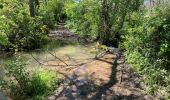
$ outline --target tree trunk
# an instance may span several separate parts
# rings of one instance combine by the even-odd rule
[[[98,35],[99,40],[104,44],[107,44],[108,41],[111,35],[110,29],[111,31],[111,26],[112,26],[110,21],[109,10],[110,6],[109,5],[109,0],[102,0],[102,4],[100,16],[100,21]]]
[[[30,14],[31,17],[35,17],[35,9],[34,4],[34,0],[29,0],[29,4]]]

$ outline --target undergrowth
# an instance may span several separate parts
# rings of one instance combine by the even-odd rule
[[[57,75],[55,71],[44,70],[28,71],[27,71],[25,62],[17,59],[18,60],[10,61],[9,61],[4,64],[5,74],[5,75],[1,81],[0,87],[3,92],[7,94],[11,99],[16,100],[43,100],[47,99],[47,97],[57,86],[58,80]]]
[[[132,65],[134,69],[144,76],[145,83],[146,87],[146,90],[150,93],[159,98],[163,98],[170,99],[170,73],[169,75],[170,67],[170,54],[170,26],[170,21],[169,16],[170,18],[169,11],[170,9],[167,7],[163,7],[159,8],[156,8],[151,12],[150,13],[146,11],[138,12],[134,12],[130,15],[129,16],[129,22],[126,23],[124,27],[125,32],[126,32],[124,36],[123,37],[125,41],[124,41],[123,45],[126,49],[126,56],[128,60],[128,62]]]

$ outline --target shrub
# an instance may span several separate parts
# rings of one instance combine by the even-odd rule
[[[64,22],[65,20],[66,14],[65,16],[65,11],[64,6],[65,8],[64,3],[67,1],[55,0],[51,0],[47,2],[49,3],[45,5],[41,5],[39,11],[39,16],[42,16],[42,20],[44,25],[46,25],[50,28],[55,28],[55,24],[59,22]]]
[[[56,73],[52,71],[40,70],[39,71],[35,71],[32,75],[31,83],[32,85],[30,89],[33,90],[31,93],[34,91],[35,94],[44,95],[42,94],[47,94],[51,91],[55,89],[56,85],[55,87],[57,81],[59,81],[55,79],[57,79]]]
[[[13,60],[15,61],[8,61],[5,65],[5,69],[6,75],[1,82],[1,89],[11,97],[12,99],[17,100],[29,99],[36,100],[34,99],[38,100],[42,98],[46,98],[49,94],[51,92],[54,90],[58,81],[57,78],[56,73],[52,71],[43,70],[33,71],[32,73],[26,70],[26,65],[23,61],[17,60]]]
[[[8,39],[6,34],[5,33],[5,28],[6,28],[10,27],[8,26],[3,22],[8,19],[4,16],[0,16],[0,31],[1,29],[0,34],[0,45],[7,45],[8,43]]]
[[[128,62],[133,65],[134,68],[139,72],[145,76],[145,81],[147,88],[149,92],[154,94],[157,95],[157,93],[161,94],[162,96],[169,97],[168,92],[169,92],[166,88],[170,87],[169,86],[168,82],[170,81],[166,79],[169,77],[168,71],[169,73],[170,55],[170,30],[169,25],[170,27],[170,21],[169,17],[170,17],[169,13],[169,9],[168,7],[166,8],[158,8],[149,14],[148,12],[135,12],[131,14],[128,20],[131,20],[125,24],[124,27],[125,34],[123,38],[125,39],[123,45],[126,49],[126,57],[128,58]]]
[[[43,44],[47,43],[48,39],[46,34],[46,31],[42,30],[44,25],[42,21],[43,20],[42,16],[30,17],[29,13],[29,9],[28,5],[25,1],[11,0],[5,0],[7,1],[2,0],[1,5],[2,3],[3,7],[0,12],[0,34],[0,38],[2,38],[0,41],[0,45],[2,45],[6,47],[6,49],[10,49],[14,51],[14,50],[16,51],[24,49],[34,49],[42,47]]]
[[[72,3],[74,2],[65,4],[66,13],[68,17],[69,20],[66,22],[68,27],[74,32],[78,34],[83,37],[89,37],[96,38],[98,30],[99,12],[98,13],[99,7],[99,2],[96,0],[81,0],[83,1]]]
[[[55,20],[54,13],[54,12],[51,6],[49,5],[41,5],[39,9],[38,17],[39,16],[41,16],[42,17],[41,22],[42,20],[43,24],[47,26],[48,28],[53,29],[56,22]]]

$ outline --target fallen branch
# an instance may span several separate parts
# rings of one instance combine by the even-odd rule
[[[30,54],[33,59],[41,65],[46,65],[44,64],[39,61],[31,54]]]
[[[57,59],[62,62],[66,65],[68,66],[69,65],[55,55],[48,51],[49,53]]]
[[[54,65],[46,64],[42,63],[31,54],[30,54],[35,61],[39,64],[45,66],[56,66],[54,67],[58,66],[62,67],[75,66],[75,67],[64,68],[67,70],[75,69],[76,68],[85,64],[87,63],[83,63],[75,65]]]
[[[95,59],[97,59],[101,58],[106,55],[107,51],[102,51],[104,52],[98,52],[100,53],[96,54]]]

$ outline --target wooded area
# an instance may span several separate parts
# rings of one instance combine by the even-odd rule
[[[65,75],[57,70],[39,70],[31,71],[35,66],[27,64],[28,59],[21,56],[28,52],[31,55],[29,59],[33,59],[41,66],[59,66],[63,69],[64,65],[66,69],[75,69],[89,63],[91,60],[102,65],[104,63],[97,62],[97,60],[106,60],[105,63],[110,61],[107,57],[112,57],[111,63],[112,67],[116,66],[115,69],[117,71],[120,65],[117,62],[124,60],[122,69],[128,68],[133,69],[128,73],[136,73],[141,77],[141,80],[144,84],[144,89],[142,89],[146,94],[150,95],[154,98],[152,99],[145,98],[144,100],[170,100],[170,0],[0,0],[0,55],[2,62],[0,58],[0,74],[0,90],[6,97],[12,100],[48,100],[46,99],[53,100],[48,98],[51,94],[53,92],[60,87],[63,79],[59,77],[61,73],[66,79],[71,75]],[[128,99],[121,96],[116,99],[105,99],[102,98],[103,92],[109,84],[105,84],[102,86],[97,88],[97,92],[93,97],[84,99],[91,100],[137,100],[135,99]],[[36,58],[34,54],[38,49],[40,54],[44,49],[48,53],[47,57],[51,56],[60,62],[60,63],[53,62],[53,64],[48,61],[40,61],[40,58]],[[77,60],[71,57],[72,50],[76,49],[79,45],[87,47],[77,48],[81,50],[73,55],[82,56],[79,52],[83,52],[85,48],[88,57],[94,56],[94,58],[86,59],[82,61]],[[64,57],[49,50],[57,50],[68,45],[74,45],[68,54],[65,54],[68,50],[65,51]],[[113,67],[110,71],[112,71],[110,78],[116,78],[111,76],[117,73],[121,76],[118,80],[120,85],[124,73],[120,71],[115,72]],[[111,85],[115,84],[111,80],[115,79],[110,79]],[[83,99],[81,98],[75,97],[75,100]],[[69,62],[67,60],[74,62],[74,64]],[[93,53],[88,54],[89,51]],[[95,86],[88,86],[92,88]],[[106,64],[105,67],[110,65]],[[96,49],[93,51],[90,49]],[[70,100],[74,100],[69,97]]]

